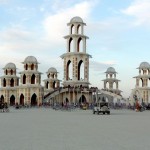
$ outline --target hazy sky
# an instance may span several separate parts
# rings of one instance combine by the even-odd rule
[[[87,25],[85,28],[85,34],[90,37],[87,43],[87,52],[92,55],[90,62],[90,80],[91,86],[96,86],[103,89],[103,84],[102,80],[106,78],[104,73],[108,67],[114,67],[118,73],[117,78],[121,80],[119,87],[123,92],[122,95],[128,97],[131,91],[131,89],[135,87],[135,81],[134,76],[138,75],[138,71],[136,68],[144,61],[150,62],[150,0],[0,0],[0,76],[2,76],[3,72],[2,68],[9,62],[15,63],[17,67],[17,72],[22,71],[24,67],[22,63],[26,57],[31,55],[36,57],[39,63],[39,69],[43,74],[41,79],[45,79],[47,70],[51,67],[55,67],[59,73],[58,78],[62,80],[63,78],[63,61],[59,56],[66,52],[66,41],[63,37],[69,33],[69,29],[67,23],[75,16],[80,16]]]

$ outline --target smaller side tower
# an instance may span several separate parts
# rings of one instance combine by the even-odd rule
[[[113,67],[109,67],[105,73],[106,73],[106,79],[102,80],[103,82],[104,80],[104,90],[114,93],[118,95],[122,94],[121,93],[121,90],[119,90],[119,81],[121,80],[116,79],[116,75],[117,73]]]
[[[0,88],[1,101],[6,102],[11,105],[15,105],[15,103],[17,95],[16,91],[17,87],[19,84],[19,77],[16,76],[16,66],[15,64],[10,62],[11,63],[9,63],[3,68],[4,72],[4,76],[1,77],[1,90]]]
[[[136,95],[136,99],[141,103],[145,103],[146,104],[150,103],[150,64],[147,62],[142,62],[137,69],[139,70],[139,75],[134,77],[136,80],[136,84],[134,89],[132,89],[132,92],[130,96],[130,99],[132,99],[132,103],[131,101],[132,104],[135,103],[135,97]]]
[[[56,69],[52,67],[50,68],[49,68],[47,72],[47,76],[48,78],[44,80],[44,84],[45,82],[44,86],[44,90],[45,94],[48,94],[50,92],[54,91],[54,90],[59,88],[60,86],[60,80],[57,79],[57,75],[58,73]]]

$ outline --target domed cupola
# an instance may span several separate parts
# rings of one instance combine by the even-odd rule
[[[106,79],[102,80],[104,81],[104,90],[115,93],[116,94],[120,95],[121,91],[119,89],[119,81],[121,80],[116,79],[116,75],[117,73],[113,67],[109,67],[106,71],[105,74],[106,72]]]
[[[109,67],[106,72],[107,73],[116,73],[115,69],[113,67]]]
[[[4,70],[4,74],[7,75],[16,75],[16,65],[15,64],[10,62],[11,63],[5,64],[7,65],[3,68]]]
[[[47,94],[49,92],[54,91],[52,90],[56,89],[60,87],[60,80],[57,79],[57,74],[58,74],[57,70],[53,67],[49,68],[47,72],[46,71],[47,75],[48,78],[44,80],[45,84],[45,93]]]
[[[33,56],[29,56],[27,57],[26,57],[23,63],[24,65],[24,69],[27,70],[37,70],[38,68],[38,63],[37,59]]]
[[[139,67],[136,69],[139,69],[139,74],[141,75],[143,75],[141,74],[146,75],[150,74],[150,64],[147,62],[143,62],[141,63],[140,63]]]
[[[52,67],[48,69],[47,74],[48,79],[49,78],[54,78],[52,79],[57,78],[57,73],[58,73],[56,69]]]
[[[75,17],[73,17],[70,21],[71,24],[76,23],[83,23],[83,21],[81,17],[77,16]]]

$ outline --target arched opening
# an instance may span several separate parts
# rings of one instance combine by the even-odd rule
[[[66,80],[72,80],[72,64],[70,60],[69,60],[67,64],[67,70],[66,68],[67,73],[66,74]]]
[[[23,107],[24,103],[24,95],[22,93],[20,96],[20,105],[22,105]]]
[[[56,82],[54,80],[53,85],[53,89],[57,88],[56,87]]]
[[[66,98],[65,101],[66,104],[70,103],[69,102],[68,98]]]
[[[23,84],[26,84],[26,75],[24,73],[23,78]]]
[[[86,97],[83,95],[82,95],[79,100],[79,104],[84,104],[88,101],[86,101]]]
[[[10,87],[14,87],[14,80],[13,77],[10,81]]]
[[[31,77],[31,84],[35,84],[35,76],[34,73]]]
[[[115,82],[113,82],[113,89],[117,89],[117,83]]]
[[[10,98],[10,106],[14,106],[15,104],[15,96],[13,94]]]
[[[73,41],[72,43],[73,39],[71,37],[69,40],[69,52],[73,51]]]
[[[34,70],[34,64],[31,64],[31,70]]]
[[[78,80],[84,80],[84,64],[82,60],[80,60],[78,64]]]
[[[8,73],[7,68],[6,70],[6,76]]]
[[[106,82],[106,89],[109,89],[109,82]]]
[[[77,34],[81,34],[81,25],[78,25],[77,28]]]
[[[1,103],[4,103],[4,96],[2,94],[0,99]]]
[[[74,25],[71,25],[71,34],[72,34],[76,33],[74,31]]]
[[[49,82],[47,80],[46,84],[46,88],[47,90],[49,86]]]
[[[25,70],[28,70],[28,64],[25,65]]]
[[[4,77],[3,82],[3,87],[6,87],[6,79]]]
[[[10,70],[11,75],[13,75],[13,70],[11,68],[11,72]]]
[[[83,52],[83,42],[81,36],[78,40],[77,45],[77,52]]]
[[[36,106],[37,104],[37,97],[35,93],[34,93],[31,98],[31,106]]]
[[[139,87],[143,87],[143,79],[141,79],[143,78],[139,79]]]

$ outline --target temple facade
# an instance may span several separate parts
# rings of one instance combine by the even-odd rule
[[[130,96],[130,100],[129,98],[131,105],[133,105],[137,99],[140,103],[144,103],[143,102],[146,104],[150,103],[150,64],[147,62],[142,62],[137,69],[139,70],[139,74],[133,78],[137,79],[136,80],[136,84],[134,90],[133,88]]]

